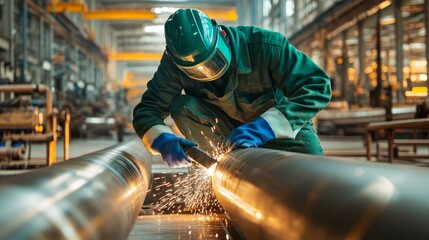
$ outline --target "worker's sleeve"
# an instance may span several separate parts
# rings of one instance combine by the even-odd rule
[[[164,119],[170,115],[169,108],[172,100],[181,94],[182,88],[181,79],[177,72],[177,69],[168,57],[164,54],[160,64],[152,79],[147,83],[147,89],[143,95],[140,102],[135,106],[133,113],[133,126],[137,135],[142,139],[143,143],[148,150],[154,153],[155,152],[151,147],[153,141],[161,134],[165,132],[173,133],[169,127],[164,124]]]
[[[272,75],[277,89],[283,92],[284,97],[276,104],[261,116],[267,121],[274,132],[277,138],[283,138],[294,139],[302,127],[307,123],[322,109],[328,104],[331,98],[331,93],[330,80],[326,73],[307,56],[290,44],[285,37],[281,49],[278,55],[278,62],[273,63]]]

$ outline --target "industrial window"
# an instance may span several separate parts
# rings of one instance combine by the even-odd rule
[[[406,90],[407,101],[411,103],[422,101],[427,95],[427,70],[426,47],[425,43],[427,30],[424,22],[425,20],[425,13],[424,0],[406,0],[401,7],[401,12],[403,31],[403,57],[404,61],[403,74],[403,85]]]

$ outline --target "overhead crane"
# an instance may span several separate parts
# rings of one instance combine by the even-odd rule
[[[122,21],[120,20],[131,21],[135,20],[144,21],[151,21],[156,19],[159,16],[150,9],[146,8],[125,9],[123,8],[93,9],[88,9],[84,1],[74,0],[65,1],[53,0],[47,5],[47,10],[51,12],[58,13],[66,12],[73,13],[81,13],[84,20],[111,21]],[[146,52],[109,52],[108,55],[109,60],[114,61],[158,61],[161,59],[162,53]],[[238,17],[237,11],[235,7],[227,7],[220,9],[201,9],[209,16],[220,21],[237,21]]]

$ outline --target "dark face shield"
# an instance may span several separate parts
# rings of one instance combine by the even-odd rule
[[[228,69],[230,63],[225,57],[219,49],[216,49],[212,55],[207,60],[200,63],[194,66],[190,67],[182,66],[178,66],[181,70],[185,72],[188,76],[196,80],[203,81],[212,81],[221,77]]]

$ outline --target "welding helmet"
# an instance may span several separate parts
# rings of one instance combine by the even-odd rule
[[[227,42],[225,33],[215,21],[210,19],[207,15],[200,11],[195,9],[179,9],[168,18],[165,24],[166,52],[171,58],[175,65],[191,78],[201,81],[212,81],[221,77],[229,68],[231,61],[231,51]]]

